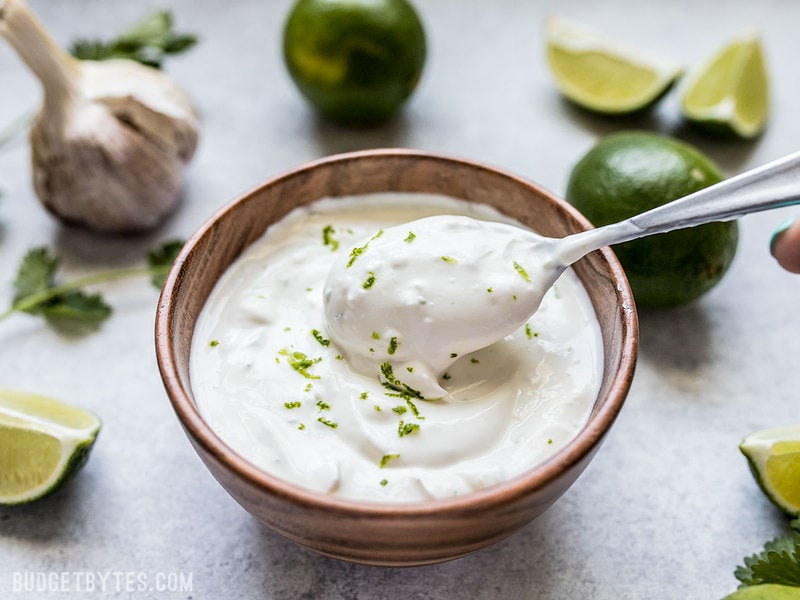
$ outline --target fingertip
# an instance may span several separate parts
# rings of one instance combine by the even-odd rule
[[[800,274],[800,220],[793,218],[788,220],[775,231],[770,242],[770,251],[773,256],[781,267],[790,272]]]

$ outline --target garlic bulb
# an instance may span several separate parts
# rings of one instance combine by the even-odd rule
[[[189,98],[171,79],[159,70],[126,59],[117,59],[99,62],[77,60],[57,46],[22,0],[0,0],[0,34],[7,39],[41,82],[44,92],[43,105],[31,127],[30,136],[34,188],[43,205],[62,221],[103,232],[122,233],[139,231],[155,227],[174,209],[179,201],[185,165],[193,156],[198,140],[198,115]]]

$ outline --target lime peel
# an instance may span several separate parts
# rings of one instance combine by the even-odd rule
[[[757,483],[767,497],[777,506],[790,515],[800,515],[800,425],[790,427],[770,429],[750,434],[744,438],[739,447],[746,458],[751,471]]]
[[[654,56],[648,56],[633,48],[622,44],[593,29],[559,16],[551,16],[546,22],[547,61],[559,89],[563,95],[580,106],[592,111],[609,114],[626,114],[639,111],[652,105],[670,89],[684,70],[677,63]]]
[[[85,464],[101,427],[101,421],[93,413],[64,402],[51,398],[17,390],[0,388],[0,504],[17,504],[29,502],[45,496],[60,488],[68,480]]]

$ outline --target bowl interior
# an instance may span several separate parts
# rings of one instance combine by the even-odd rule
[[[196,449],[215,476],[244,507],[284,535],[320,551],[347,559],[378,564],[417,564],[456,557],[504,537],[548,507],[571,484],[591,458],[620,409],[629,387],[636,359],[638,335],[635,307],[623,272],[611,251],[599,250],[576,263],[575,270],[589,294],[601,327],[605,357],[603,384],[587,424],[571,442],[546,463],[514,481],[457,499],[395,506],[338,500],[300,489],[263,473],[230,451],[205,424],[194,405],[189,370],[189,358],[195,322],[218,278],[246,247],[262,235],[267,227],[295,208],[321,198],[389,191],[436,193],[491,205],[544,235],[558,237],[587,228],[589,222],[562,200],[522,178],[474,162],[406,150],[376,150],[329,157],[309,164],[260,185],[223,208],[190,238],[168,276],[159,305],[156,326],[156,348],[162,376],[173,407]],[[437,541],[437,547],[412,558],[413,548],[394,543],[383,555],[366,533],[370,518],[376,519],[374,536],[385,536],[388,523],[408,528],[409,520],[417,517],[420,533],[430,529],[432,515],[461,514],[468,518],[502,507],[515,507],[514,519],[489,520],[468,540],[464,540],[463,524],[453,524],[452,543]],[[352,530],[343,522],[340,540],[331,533],[322,542],[310,532],[315,509],[320,511],[330,529],[337,515],[361,524]],[[364,553],[359,553],[354,537],[361,536]],[[524,497],[529,502],[517,506]]]

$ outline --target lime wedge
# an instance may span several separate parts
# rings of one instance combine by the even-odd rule
[[[752,472],[760,487],[771,501],[789,514],[796,515],[800,514],[800,425],[797,426],[760,431],[746,436],[740,445],[740,449],[747,459]]]
[[[16,504],[28,502],[42,497],[58,489],[85,464],[101,426],[100,420],[90,412],[58,400],[21,391],[0,388],[0,504]]]
[[[561,17],[552,17],[547,20],[545,31],[547,61],[559,89],[563,95],[581,107],[600,113],[613,114],[626,114],[641,110],[653,104],[672,86],[682,71],[677,64],[654,57],[647,57],[637,50],[622,45],[593,29]]]
[[[689,78],[682,99],[682,111],[687,120],[709,130],[730,133],[746,139],[753,138],[762,132],[767,122],[769,111],[769,84],[764,54],[758,37],[753,33],[747,33],[732,41],[723,48]]]

